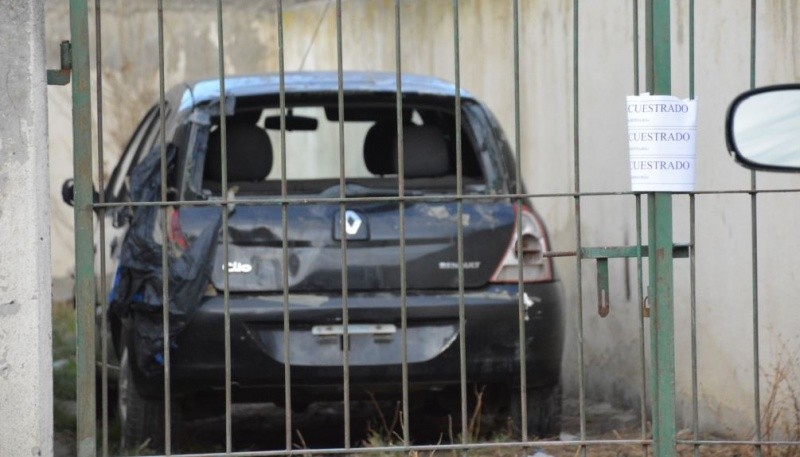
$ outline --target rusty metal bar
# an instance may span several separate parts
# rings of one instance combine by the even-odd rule
[[[760,358],[759,335],[759,297],[758,242],[757,199],[757,176],[756,171],[750,171],[750,182],[751,236],[752,298],[753,346],[753,369],[754,395],[753,399],[754,413],[754,435],[757,443],[762,440],[760,385]],[[756,88],[757,28],[757,0],[751,0],[750,11],[750,89]],[[760,444],[754,444],[755,457],[762,457],[762,448]]]
[[[690,253],[690,331],[691,345],[690,354],[691,360],[692,406],[692,430],[694,439],[699,439],[698,377],[697,350],[697,318],[696,313],[697,309],[696,294],[696,205],[695,195],[690,195],[690,242],[691,246]],[[693,455],[696,457],[699,455],[699,446],[695,445],[693,449]]]
[[[580,0],[573,0],[572,6],[573,12],[572,22],[573,46],[572,64],[573,100],[573,180],[574,198],[575,240],[576,250],[582,250],[581,198],[580,169],[580,95],[579,85],[580,67],[579,43],[580,37],[579,5]],[[586,393],[584,337],[582,280],[582,263],[580,257],[576,257],[576,285],[577,299],[576,318],[578,346],[579,425],[580,429],[579,434],[580,440],[586,440],[586,413],[585,409]],[[581,445],[579,450],[581,457],[586,457],[586,447]]]
[[[344,201],[351,202],[449,202],[461,199],[465,201],[480,200],[502,200],[526,198],[533,199],[564,198],[580,198],[611,196],[634,196],[639,194],[632,192],[592,192],[580,193],[569,192],[565,193],[518,194],[514,193],[508,193],[488,195],[472,195],[466,194],[459,196],[451,194],[427,195],[423,196],[407,195],[403,197],[385,196],[356,197],[350,196],[345,198],[335,197],[308,198],[304,197],[289,197],[248,198],[247,200],[235,201],[236,205],[281,205],[286,203],[295,204],[336,204]],[[97,203],[90,205],[94,208],[131,207],[162,206],[219,206],[233,204],[234,200],[223,198],[212,201],[192,200],[179,200],[168,202],[109,202],[102,204]],[[761,189],[759,190],[697,191],[691,195],[737,195],[795,193],[800,193],[800,189]]]
[[[282,253],[282,290],[283,312],[283,336],[284,378],[284,412],[285,444],[287,452],[292,450],[292,411],[290,329],[289,279],[288,266],[289,261],[288,248],[288,203],[283,203],[281,207]],[[286,98],[285,75],[285,54],[284,33],[283,0],[278,0],[277,5],[278,39],[279,95],[280,124],[281,190],[281,197],[286,199],[288,195],[286,152]]]
[[[164,365],[164,447],[166,455],[171,455],[172,440],[171,419],[171,391],[170,386],[171,380],[170,335],[169,296],[169,262],[167,241],[169,207],[163,205],[160,226],[164,241],[161,246],[162,290],[162,329]],[[158,0],[158,9],[157,13],[158,25],[158,69],[159,79],[158,83],[159,93],[159,139],[161,159],[160,164],[160,198],[161,202],[167,202],[167,158],[165,80],[164,35],[163,0]]]
[[[519,0],[512,0],[512,21],[514,88],[514,138],[516,163],[515,192],[522,193],[522,185],[521,130],[520,81],[520,55]],[[518,301],[518,322],[520,373],[520,410],[521,421],[520,425],[522,441],[528,441],[527,381],[527,351],[525,321],[525,314],[526,310],[523,298],[523,262],[519,262],[517,283],[518,289],[517,297]],[[518,216],[516,219],[517,253],[517,259],[523,259],[522,244],[522,218]],[[517,199],[518,215],[522,214],[523,199]]]
[[[694,439],[699,439],[699,406],[697,350],[697,318],[696,313],[697,309],[696,278],[696,198],[695,194],[689,194],[690,212],[690,312],[691,326],[690,330],[692,395],[692,431]],[[695,99],[695,0],[689,0],[689,99]],[[693,448],[693,457],[700,457],[700,447],[696,444]]]
[[[408,339],[407,269],[406,256],[406,224],[405,217],[406,205],[402,199],[399,203],[399,209],[400,265],[401,330],[402,334],[401,350],[402,428],[404,445],[409,445],[411,441],[410,435],[409,404]],[[396,108],[398,163],[398,196],[402,198],[405,194],[405,160],[403,120],[402,73],[401,12],[400,0],[395,0],[395,74],[397,91],[396,96]]]
[[[452,4],[453,20],[454,58],[455,112],[456,167],[457,240],[458,282],[459,348],[459,363],[461,398],[461,442],[466,445],[468,438],[468,405],[467,398],[468,392],[466,374],[466,314],[464,298],[464,271],[463,198],[463,174],[462,145],[461,88],[460,43],[459,0],[453,0]]]
[[[346,204],[349,199],[346,196],[345,140],[344,125],[344,87],[343,64],[342,13],[342,0],[336,0],[336,24],[338,99],[339,157],[339,196],[341,200],[339,205],[340,229],[342,234],[340,242],[341,250],[342,311],[343,339],[343,374],[344,380],[343,391],[344,413],[344,449],[350,449],[351,443],[350,379],[349,347],[350,343],[349,326],[348,289],[347,234],[346,225]]]
[[[459,444],[446,444],[399,446],[382,446],[346,449],[347,448],[324,448],[283,450],[261,451],[246,451],[226,453],[225,456],[238,457],[268,457],[291,456],[332,455],[374,455],[382,453],[396,453],[458,451],[477,451],[491,449],[504,449],[517,450],[531,446],[530,442],[512,441],[494,442]],[[605,440],[600,439],[596,440],[554,441],[535,441],[536,446],[545,449],[551,448],[555,449],[564,448],[602,446],[617,446],[635,445],[650,446],[653,442],[649,440],[623,439]],[[219,453],[189,453],[180,455],[183,457],[220,457]]]
[[[232,380],[231,372],[232,368],[231,339],[230,304],[229,251],[229,201],[231,197],[228,193],[228,181],[227,130],[225,94],[225,78],[223,12],[222,0],[217,0],[216,7],[219,87],[219,92],[221,159],[221,193],[225,198],[225,202],[215,202],[221,204],[222,216],[222,224],[224,279],[223,298],[224,332],[225,372],[225,448],[228,453],[232,452]]]

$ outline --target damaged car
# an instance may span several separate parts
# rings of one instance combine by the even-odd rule
[[[395,74],[344,72],[341,105],[337,73],[293,73],[269,75],[226,78],[223,98],[218,79],[180,84],[166,94],[165,120],[157,104],[146,114],[114,170],[104,196],[116,205],[105,216],[119,236],[108,241],[114,277],[109,299],[111,337],[119,363],[119,414],[126,443],[163,442],[165,349],[161,314],[166,296],[169,313],[169,369],[171,411],[224,410],[226,386],[226,313],[230,322],[230,381],[232,402],[271,402],[285,407],[285,366],[289,366],[292,408],[300,410],[316,401],[342,401],[346,361],[351,398],[400,399],[405,357],[412,408],[435,403],[460,416],[461,343],[465,344],[465,381],[488,392],[485,400],[520,427],[521,419],[520,357],[525,356],[528,437],[556,437],[560,432],[564,297],[549,252],[550,244],[544,222],[529,200],[510,197],[517,192],[517,163],[498,122],[485,105],[463,90],[458,105],[454,85],[431,77],[403,75],[400,109]],[[166,164],[167,207],[132,204],[161,200],[162,157]],[[167,249],[167,293],[163,291],[162,249]],[[161,125],[165,125],[166,150],[161,151]],[[520,321],[524,327],[524,352],[520,346]],[[408,318],[404,339],[403,310]]]

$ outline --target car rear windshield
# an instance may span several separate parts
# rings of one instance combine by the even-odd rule
[[[395,103],[345,102],[343,120],[340,124],[340,112],[335,99],[289,104],[282,119],[280,108],[238,102],[234,115],[226,117],[226,130],[228,185],[242,195],[280,194],[284,165],[282,161],[282,140],[285,148],[285,174],[289,191],[293,194],[318,194],[338,185],[342,173],[348,185],[388,190],[397,188],[399,153],[397,133],[397,111]],[[452,108],[431,104],[408,104],[402,109],[403,165],[406,188],[413,190],[434,190],[444,193],[455,192],[457,170],[456,123]],[[212,118],[203,172],[203,192],[207,195],[219,195],[222,179],[220,118]],[[463,120],[461,145],[464,193],[485,193],[485,179],[468,123]]]

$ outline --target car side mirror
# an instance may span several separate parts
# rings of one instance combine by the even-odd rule
[[[69,177],[62,185],[61,192],[62,200],[70,206],[74,206],[74,179]],[[99,202],[99,195],[97,191],[93,185],[93,202]]]
[[[738,163],[747,168],[758,170],[783,171],[800,171],[800,83],[763,87],[742,93],[733,101],[728,110],[726,122],[726,138],[728,149]]]

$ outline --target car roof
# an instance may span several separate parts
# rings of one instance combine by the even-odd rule
[[[309,93],[337,93],[339,85],[338,72],[286,72],[284,76],[285,90],[286,94]],[[263,74],[261,75],[231,76],[225,78],[225,92],[235,97],[241,97],[276,94],[280,92],[280,74]],[[342,76],[343,88],[346,93],[356,92],[394,94],[397,89],[396,74],[387,72],[344,72]],[[219,99],[219,79],[207,79],[178,85],[171,91],[180,102],[178,111],[189,110],[192,106]],[[454,84],[435,77],[406,74],[401,75],[402,93],[407,94],[454,97],[456,88]],[[461,97],[467,99],[475,98],[468,92],[461,89]]]

